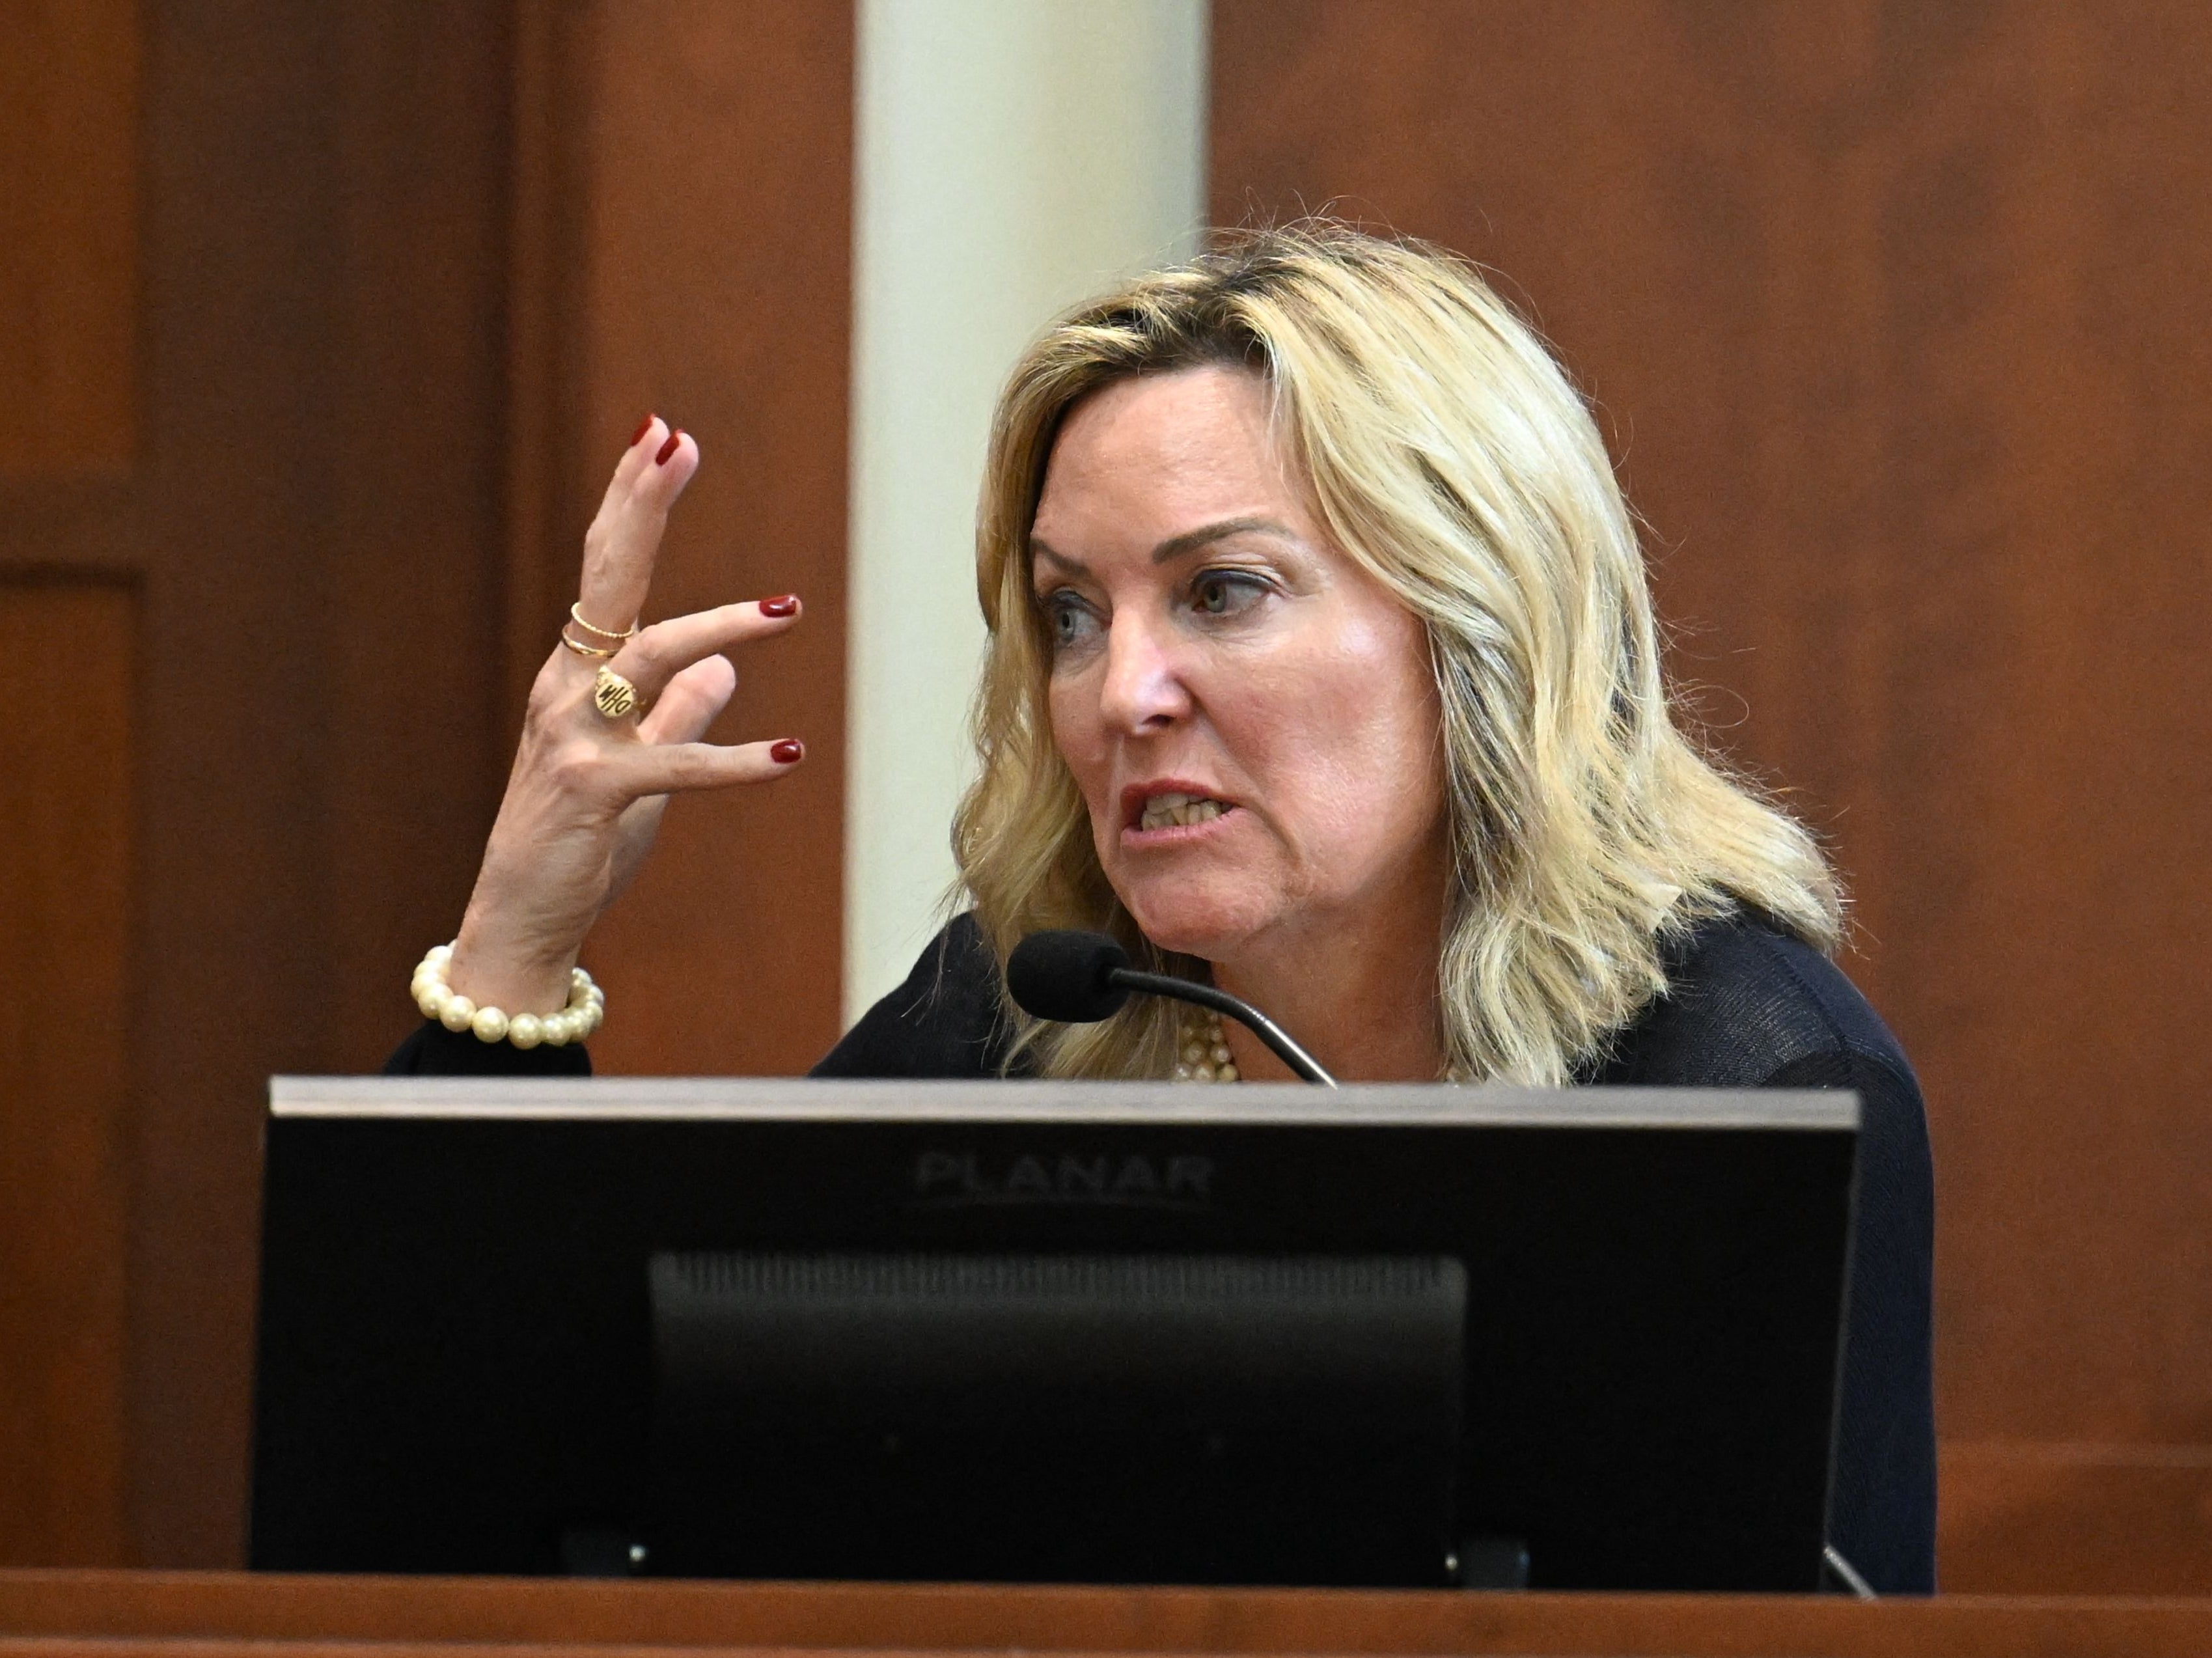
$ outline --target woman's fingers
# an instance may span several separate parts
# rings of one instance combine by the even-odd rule
[[[695,440],[653,416],[646,421],[618,465],[586,537],[578,610],[594,628],[617,634],[633,624],[644,604],[669,511],[697,469],[701,458]]]
[[[793,771],[804,757],[804,745],[795,739],[787,738],[727,747],[696,743],[631,746],[608,756],[606,762],[622,793],[634,798],[774,780]]]
[[[647,744],[659,745],[687,744],[699,740],[726,705],[736,686],[736,671],[726,657],[712,654],[678,673],[639,726],[639,738]],[[634,799],[617,817],[608,901],[625,890],[652,845],[669,798],[666,793],[653,793]]]
[[[797,623],[801,608],[795,596],[783,597],[730,604],[657,623],[626,643],[606,666],[631,682],[648,705],[661,697],[683,672],[708,658],[739,645],[779,634]]]
[[[728,703],[736,689],[737,675],[727,658],[713,653],[677,673],[640,724],[639,735],[644,742],[657,744],[690,743],[702,738]]]

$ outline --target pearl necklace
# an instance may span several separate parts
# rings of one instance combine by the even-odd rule
[[[1231,1083],[1240,1080],[1240,1073],[1232,1059],[1218,1012],[1186,1007],[1179,1024],[1178,1060],[1173,1076],[1177,1082]]]

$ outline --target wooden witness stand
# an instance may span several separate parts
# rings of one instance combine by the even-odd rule
[[[2021,1658],[2024,1655],[2112,1655],[2115,1658],[2197,1658],[2212,1649],[2212,1600],[1950,1597],[1875,1603],[1796,1597],[1205,1590],[258,1576],[236,1573],[24,1570],[0,1573],[0,1652],[149,1658],[306,1655],[544,1654],[758,1653],[1376,1654],[1676,1655],[1689,1658]]]

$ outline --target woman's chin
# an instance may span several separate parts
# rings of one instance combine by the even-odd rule
[[[1121,901],[1146,938],[1164,950],[1215,962],[1237,956],[1239,945],[1261,929],[1265,920],[1262,906],[1249,890],[1231,890],[1210,882],[1139,883],[1136,890],[1121,892]]]

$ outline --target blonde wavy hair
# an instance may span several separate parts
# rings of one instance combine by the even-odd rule
[[[1694,747],[1671,714],[1646,577],[1632,520],[1589,410],[1537,337],[1466,262],[1441,250],[1313,220],[1287,228],[1234,233],[1189,264],[1148,274],[1067,313],[1016,365],[996,409],[978,522],[977,586],[991,638],[972,723],[981,772],[954,819],[955,858],[985,938],[1000,961],[1030,931],[1073,926],[1115,933],[1144,966],[1204,981],[1206,963],[1164,953],[1139,933],[1100,869],[1084,801],[1054,742],[1047,708],[1049,642],[1032,591],[1028,542],[1053,442],[1070,408],[1110,381],[1214,364],[1245,367],[1267,381],[1275,431],[1333,540],[1424,622],[1443,711],[1444,785],[1455,880],[1438,948],[1440,1011],[1448,1078],[1558,1086],[1604,1055],[1609,1040],[1667,987],[1667,946],[1703,921],[1750,905],[1814,946],[1832,950],[1840,932],[1840,896],[1809,833]],[[1178,1017],[1166,1003],[1136,998],[1112,1019],[1089,1027],[1042,1024],[1007,1003],[1015,1058],[1048,1077],[1160,1077],[1173,1071]]]

